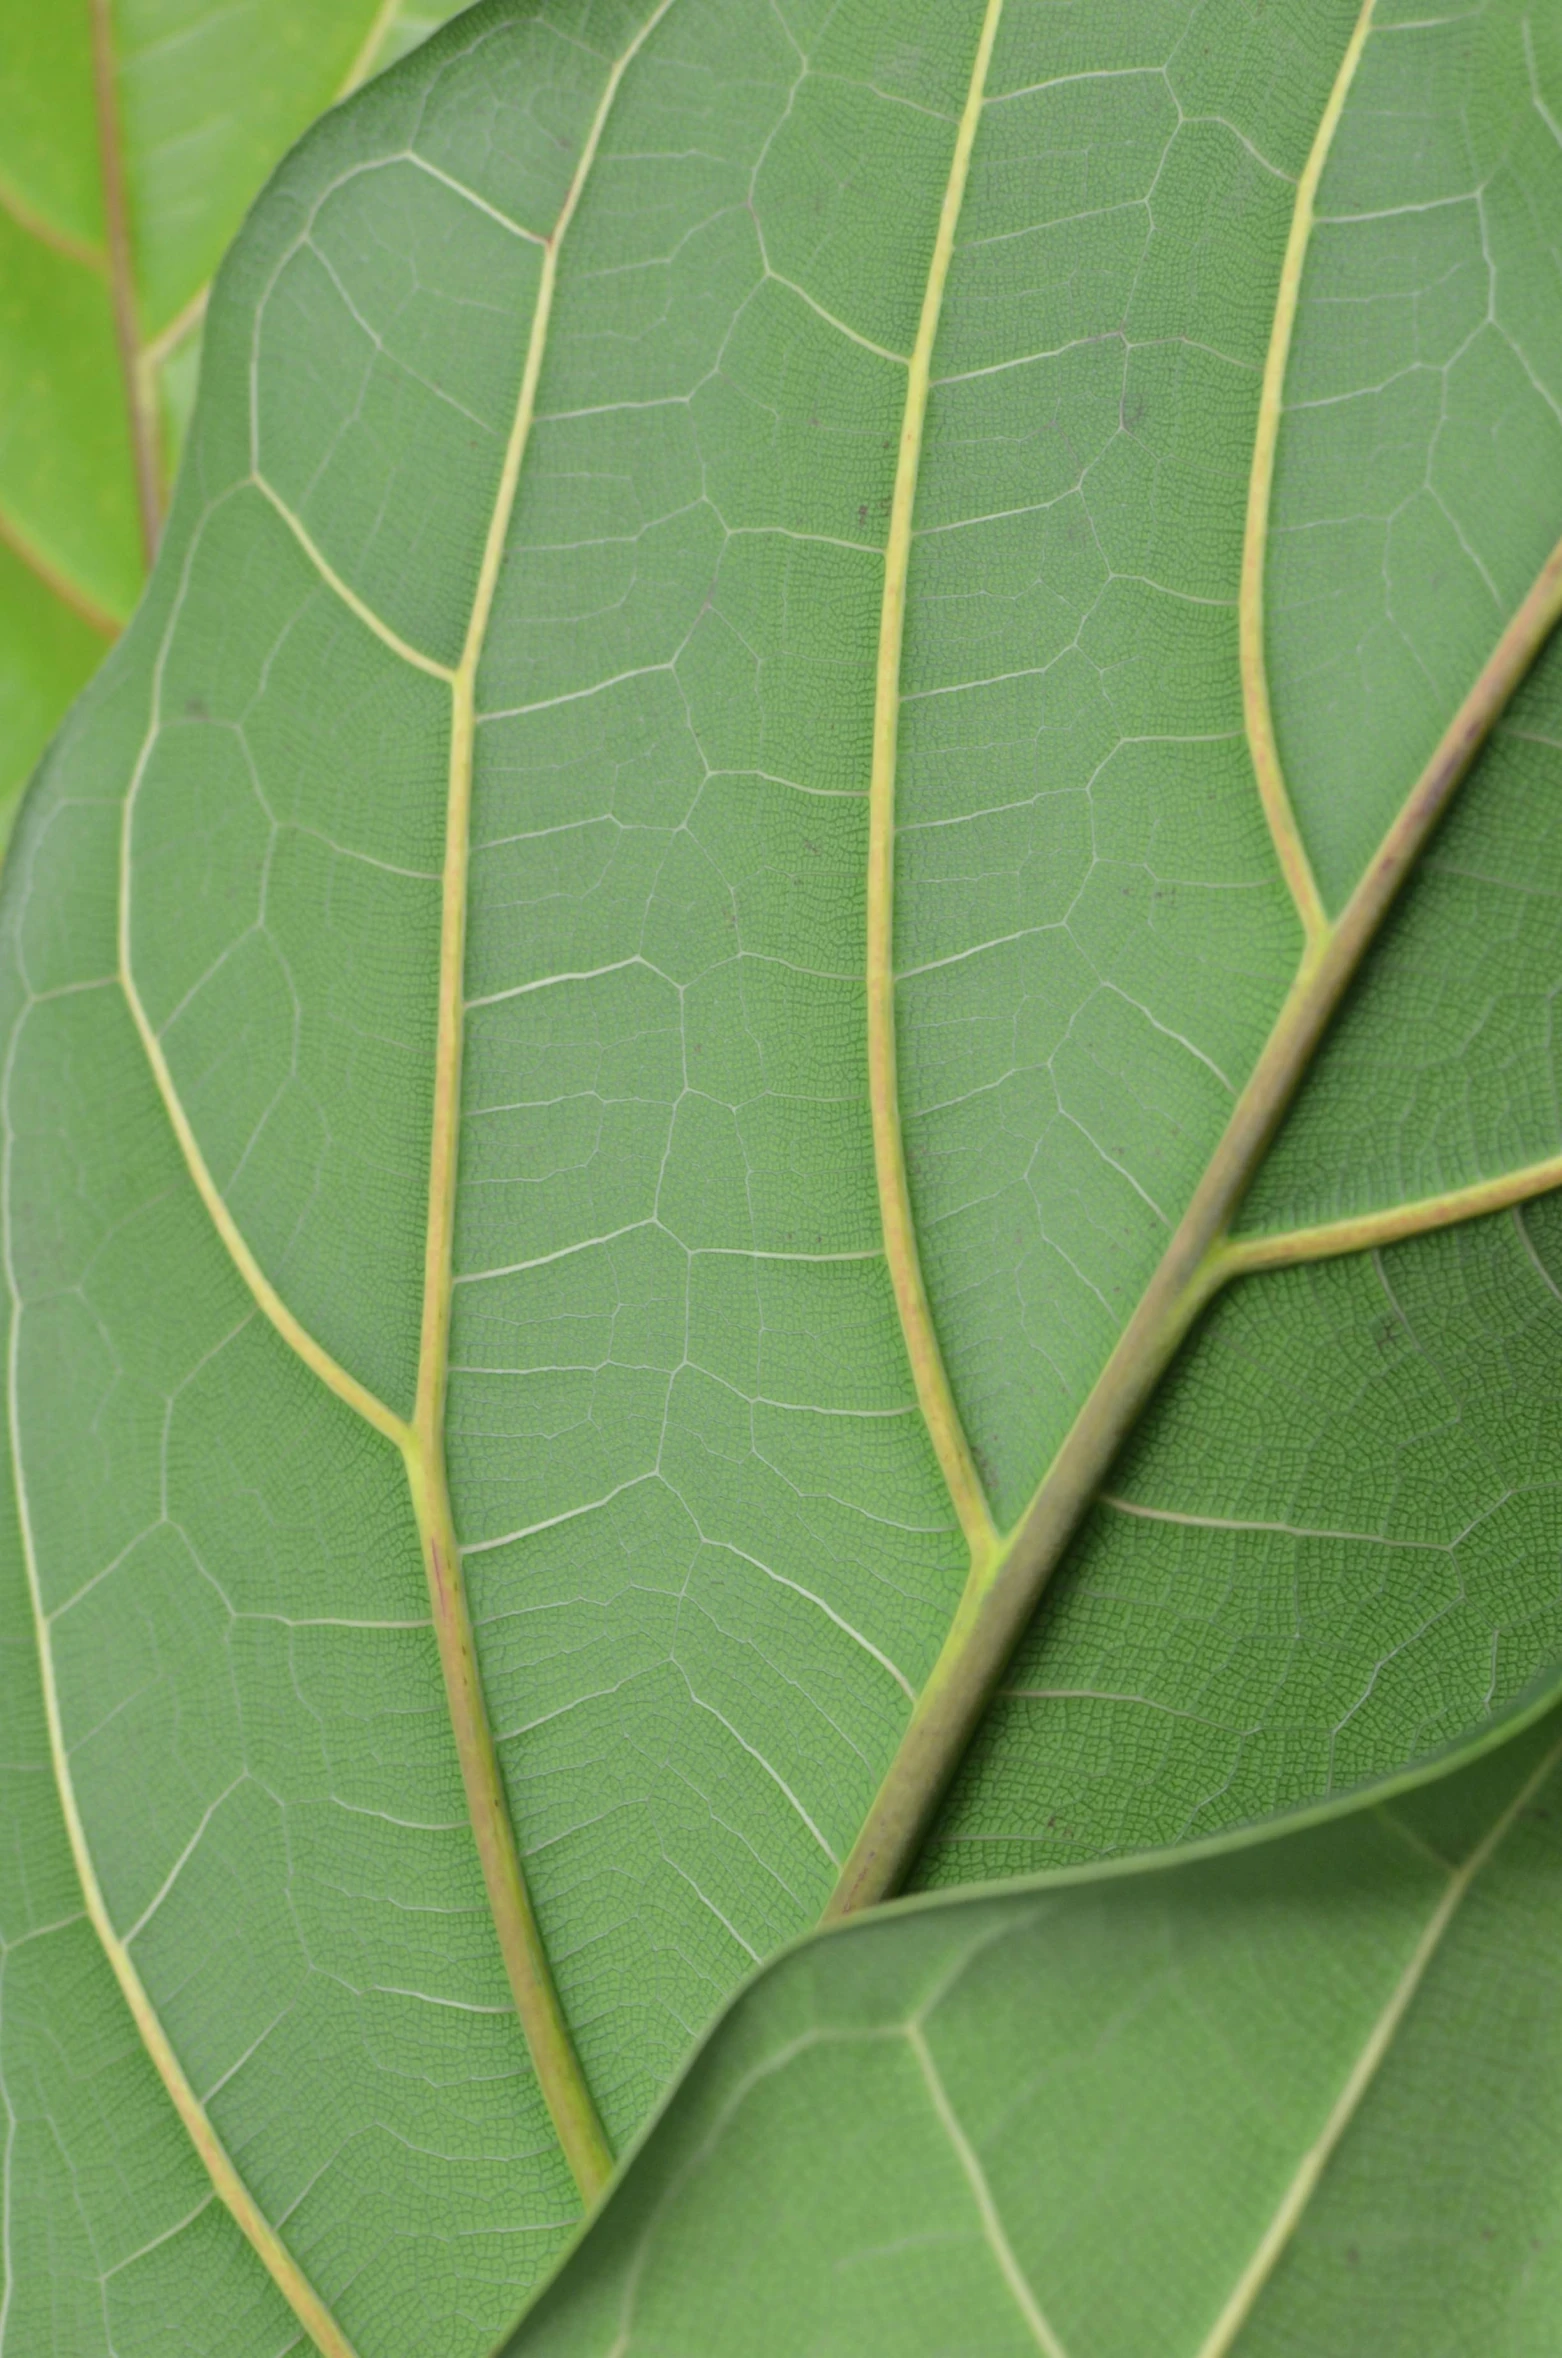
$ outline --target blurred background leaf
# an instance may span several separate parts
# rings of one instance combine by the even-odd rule
[[[0,840],[8,832],[18,793],[66,707],[125,623],[140,591],[193,403],[206,292],[213,269],[270,170],[321,110],[407,50],[456,10],[441,0],[70,0],[62,8],[0,0]]]

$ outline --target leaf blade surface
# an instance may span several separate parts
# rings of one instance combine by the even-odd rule
[[[55,1755],[109,1926],[255,2199],[360,2352],[476,2345],[550,2261],[574,2201],[507,1993],[538,1971],[532,2053],[624,2142],[732,1982],[820,1913],[996,1558],[966,1548],[900,1322],[865,976],[873,936],[905,1083],[905,1178],[937,1355],[1002,1522],[1075,1433],[1284,1011],[1301,937],[1241,739],[1244,510],[1296,188],[1388,16],[1280,10],[1223,47],[1219,13],[1187,7],[1074,32],[1018,11],[804,22],[677,5],[479,12],[324,125],[285,167],[225,273],[182,503],[142,619],[40,782],[9,886],[15,1460],[59,1698]],[[1168,1840],[1385,1774],[1516,1709],[1557,1660],[1549,1594],[1551,1282],[1540,1225],[1401,1244],[1427,1335],[1386,1351],[1364,1263],[1246,1277],[1172,1378],[1103,1576],[1087,1532],[1066,1578],[1122,1610],[1069,1691],[1070,1593],[1045,1617],[925,1872]],[[1384,1362],[1357,1514],[1314,1523],[1307,1502],[1375,1355]],[[1513,1360],[1522,1431],[1442,1446],[1479,1394],[1482,1355]],[[1243,1441],[1262,1340],[1266,1319],[1288,1340],[1258,1449]],[[872,874],[869,780],[898,793],[893,863]],[[1472,1269],[1498,1270],[1501,1313],[1483,1336],[1459,1326]],[[247,1961],[229,2002],[199,1926],[213,1919]],[[1502,812],[1500,739],[1464,789],[1470,810]],[[321,2052],[348,2057],[328,2106],[299,2107]],[[887,667],[886,586],[904,579],[906,643]],[[1190,1643],[1235,1664],[1223,1695],[1188,1670]],[[1382,1557],[1432,1559],[1438,1590],[1383,1577]],[[1137,1365],[1143,1390],[1174,1348],[1175,1320]],[[1372,1026],[1374,965],[1343,1021]]]

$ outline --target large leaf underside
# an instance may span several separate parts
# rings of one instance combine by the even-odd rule
[[[202,397],[167,545],[134,628],[45,767],[5,882],[5,1227],[16,1504],[4,2051],[16,2346],[83,2358],[169,2348],[282,2351],[304,2317],[333,2354],[473,2353],[549,2265],[578,2205],[520,2024],[506,1807],[586,2085],[621,2146],[733,1982],[824,1907],[948,1633],[972,1560],[886,1238],[868,1090],[869,780],[882,787],[884,587],[906,565],[892,914],[904,1175],[949,1400],[997,1527],[1016,1524],[1125,1332],[1318,931],[1342,908],[1562,528],[1559,38],[1506,3],[1435,23],[1409,4],[1058,8],[509,1],[479,9],[315,131],[252,216],[212,304]],[[1320,1266],[1243,1276],[1186,1352],[1036,1626],[921,1871],[972,1873],[1201,1833],[1386,1771],[1514,1706],[1558,1660],[1555,1482],[1562,1230],[1547,1206]],[[1561,674],[1541,661],[1392,922],[1248,1205],[1255,1238],[1437,1199],[1427,1220],[1562,1153],[1547,995]],[[1295,840],[1266,825],[1238,623],[1266,415],[1277,455],[1256,525],[1270,700]],[[485,1730],[459,1708],[459,1551],[498,1762],[479,1869]],[[1302,183],[1316,194],[1289,359],[1263,405]],[[895,540],[910,389],[932,351],[912,533]]]

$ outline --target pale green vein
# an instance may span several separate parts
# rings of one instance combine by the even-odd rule
[[[949,1632],[825,1913],[836,1918],[886,1897],[907,1871],[928,1824],[1052,1572],[1097,1493],[1102,1478],[1195,1320],[1241,1259],[1228,1229],[1326,1029],[1400,890],[1499,716],[1562,614],[1562,545],[1560,541],[1503,631],[1337,919],[1311,919],[1295,979],[1217,1145],[1146,1289],[1017,1526],[974,1567]],[[1313,151],[1320,164],[1371,22],[1368,0],[1340,65]],[[1296,267],[1277,291],[1277,316],[1293,304],[1302,244],[1294,235],[1286,254]],[[883,1195],[884,1139],[894,1134],[874,1106]],[[1311,212],[1311,184],[1298,187],[1298,206]]]
[[[1285,384],[1305,262],[1312,235],[1317,190],[1371,27],[1376,0],[1364,1],[1324,109],[1299,183],[1282,265],[1261,390],[1250,476],[1239,594],[1239,653],[1245,724],[1259,795],[1281,870],[1301,920],[1309,949],[1328,937],[1329,923],[1285,783],[1276,741],[1268,682],[1265,640],[1265,580],[1274,475]]]
[[[831,329],[870,354],[904,368],[912,365],[908,356],[881,345],[854,328],[824,306],[801,285],[770,268],[767,261],[766,273],[771,280],[791,293]]]
[[[900,1323],[921,1412],[971,1554],[973,1576],[987,1565],[998,1535],[952,1392],[928,1301],[909,1192],[898,1081],[894,939],[895,807],[906,595],[917,484],[925,432],[931,361],[1003,0],[987,0],[962,116],[957,129],[909,367],[884,563],[869,795],[866,962],[869,1093],[881,1227]]]
[[[1465,1897],[1562,1757],[1561,1743],[1555,1744],[1461,1867],[1449,1873],[1446,1888],[1392,1991],[1355,2058],[1320,2133],[1301,2158],[1249,2262],[1195,2358],[1226,2358],[1302,2217],[1325,2170],[1389,2052],[1396,2035]]]
[[[52,1771],[86,1912],[127,2005],[143,2045],[217,2193],[324,2358],[356,2358],[351,2343],[260,2206],[217,2133],[176,2052],[138,1970],[112,1920],[77,1799],[56,1674],[51,1624],[44,1606],[20,1427],[20,1295],[15,1274],[11,1214],[10,1058],[5,1077],[3,1209],[5,1275],[10,1305],[7,1351],[8,1445],[24,1566],[30,1600]]]
[[[455,682],[455,670],[411,645],[353,590],[331,564],[302,521],[257,468],[250,479],[288,529],[323,583],[363,626],[369,630],[401,660],[447,683]]]
[[[422,1313],[416,1395],[407,1463],[456,1747],[491,1910],[510,1985],[552,2122],[584,2198],[593,2200],[612,2172],[612,2153],[572,2041],[526,1886],[478,1667],[448,1486],[445,1427],[465,1004],[464,987],[476,681],[535,409],[556,286],[559,253],[575,215],[623,76],[673,3],[660,0],[607,77],[559,215],[545,246],[522,375],[459,664],[451,678],[452,712],[439,967],[437,1031]]]
[[[373,70],[381,49],[400,11],[402,0],[381,0],[372,20],[340,88],[338,98],[344,97],[361,84]]]
[[[1497,1176],[1405,1203],[1296,1229],[1237,1237],[1219,1248],[1213,1260],[1220,1281],[1258,1271],[1371,1250],[1520,1205],[1562,1185],[1562,1155],[1555,1155]]]
[[[1014,2253],[983,2167],[959,2120],[918,2021],[907,2024],[904,2034],[916,2059],[933,2108],[970,2189],[986,2243],[1015,2306],[1044,2358],[1067,2358],[1067,2354],[1039,2306]]]

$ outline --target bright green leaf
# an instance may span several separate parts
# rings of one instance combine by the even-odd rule
[[[319,111],[453,12],[448,4],[399,9],[396,0],[239,0],[67,0],[63,8],[0,0],[0,818],[8,824],[11,803],[68,703],[125,621],[141,588],[147,547],[155,542],[188,411],[207,283],[246,209],[279,157]]]
[[[51,2358],[165,2349],[169,2327],[263,2358],[304,2322],[331,2358],[468,2357],[513,2314],[729,1989],[779,1944],[897,1884],[1184,1840],[1378,1779],[1520,1718],[1554,1684],[1562,1259],[1548,942],[1558,750],[1562,359],[1545,298],[1562,223],[1562,47],[1513,0],[1435,23],[1395,2],[1171,0],[1112,10],[739,0],[492,0],[328,117],[278,174],[221,276],[176,513],[139,617],[44,765],[3,888],[4,1236],[11,1317],[16,1834],[1,1929],[25,1963],[0,2062],[17,2130],[14,2310]]]
[[[1155,1872],[1100,1873],[895,1910],[795,1947],[746,1986],[695,2058],[589,2234],[508,2345],[511,2358],[943,2358],[952,2351],[997,2358],[1449,2358],[1534,2358],[1553,2347],[1562,2282],[1562,2148],[1555,2099],[1562,2082],[1562,1786],[1556,1718],[1475,1769],[1318,1830]]]

